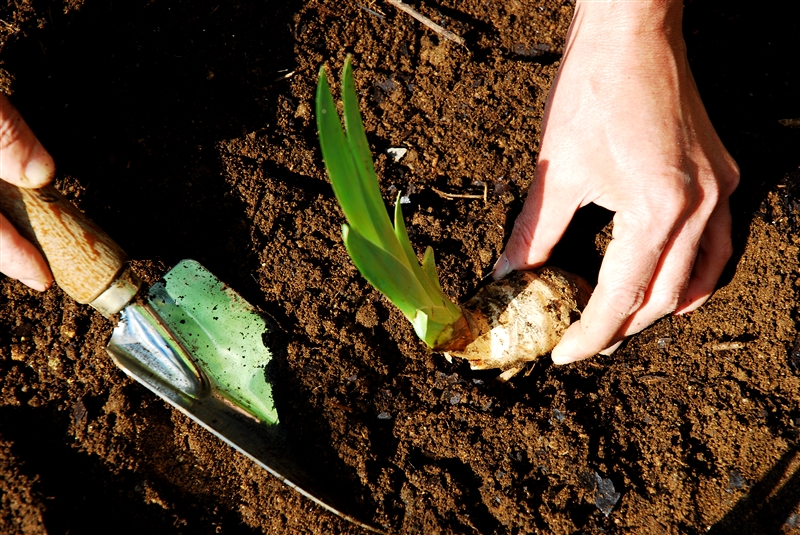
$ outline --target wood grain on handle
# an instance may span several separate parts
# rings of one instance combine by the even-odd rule
[[[37,245],[45,255],[57,283],[70,297],[83,304],[90,304],[113,283],[121,271],[126,256],[123,250],[106,234],[68,201],[51,185],[33,190],[16,187],[0,180],[0,210],[16,227],[23,235]]]

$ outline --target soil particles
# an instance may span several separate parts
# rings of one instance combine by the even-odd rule
[[[800,533],[800,337],[798,331],[800,212],[800,72],[797,68],[799,22],[768,5],[686,1],[684,28],[693,73],[713,123],[742,170],[742,183],[731,200],[735,252],[711,300],[692,315],[664,318],[627,341],[614,355],[557,368],[545,357],[507,383],[426,349],[404,317],[362,279],[342,247],[342,218],[321,162],[313,112],[317,75],[324,64],[332,81],[352,53],[361,108],[387,207],[400,191],[409,234],[418,252],[434,247],[444,291],[458,301],[470,296],[495,264],[523,203],[535,167],[545,99],[559,66],[575,3],[552,0],[425,0],[408,4],[465,40],[465,47],[446,39],[386,2],[347,0],[270,1],[266,0],[11,0],[0,5],[0,89],[9,96],[58,163],[57,188],[127,250],[134,269],[151,285],[182,258],[195,258],[279,325],[273,367],[274,395],[294,445],[321,480],[332,481],[361,517],[384,532],[404,534],[589,534]],[[39,294],[3,276],[0,280],[0,532],[10,534],[174,533],[179,534],[361,534],[365,531],[318,507],[117,370],[104,350],[114,324],[56,287]],[[590,205],[579,212],[550,262],[594,282],[610,235],[611,213]]]

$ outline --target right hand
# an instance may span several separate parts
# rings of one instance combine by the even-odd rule
[[[19,113],[4,95],[0,94],[0,179],[23,188],[38,188],[50,183],[56,171],[54,161],[34,135]],[[38,291],[44,291],[52,285],[53,277],[47,263],[36,247],[20,235],[11,223],[0,212],[0,272]]]
[[[702,103],[690,71],[681,30],[682,5],[678,0],[666,2],[579,2],[567,40],[565,56],[547,102],[539,161],[528,197],[494,273],[495,279],[514,269],[528,269],[544,264],[578,208],[593,202],[614,212],[613,238],[606,251],[593,295],[578,322],[572,324],[552,353],[553,362],[562,364],[588,358],[598,353],[610,354],[624,338],[644,329],[665,314],[690,312],[700,306],[711,294],[732,252],[729,197],[738,183],[739,169],[715,132]]]

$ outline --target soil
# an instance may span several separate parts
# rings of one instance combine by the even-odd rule
[[[768,7],[718,1],[686,2],[685,31],[693,71],[713,122],[742,169],[742,183],[732,199],[735,254],[712,299],[693,315],[665,318],[627,341],[614,355],[559,368],[544,359],[507,384],[426,350],[405,319],[359,277],[339,238],[342,219],[320,160],[312,110],[318,69],[324,64],[337,78],[347,52],[354,55],[356,83],[385,198],[408,194],[405,216],[415,247],[434,246],[445,292],[460,300],[475,290],[502,250],[533,174],[545,98],[558,67],[574,4],[548,0],[411,2],[418,10],[467,39],[466,49],[441,38],[387,3],[352,0],[291,2],[180,0],[12,0],[0,8],[0,88],[9,95],[58,163],[57,187],[126,249],[136,270],[151,284],[182,258],[195,258],[277,322],[283,334],[275,360],[282,419],[319,478],[335,482],[363,518],[386,531],[400,533],[539,533],[570,534],[799,533],[800,529],[800,342],[798,318],[800,219],[800,73],[797,69],[799,22]],[[0,277],[0,532],[12,534],[153,533],[364,533],[295,492],[124,375],[104,352],[113,324],[54,288],[42,294]],[[612,214],[590,206],[579,213],[551,261],[595,281]],[[409,149],[398,163],[385,154],[390,146]],[[480,198],[441,196],[437,191]]]

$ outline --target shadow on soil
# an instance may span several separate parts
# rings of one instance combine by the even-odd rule
[[[207,512],[215,507],[213,503],[196,500],[182,505],[180,513],[186,519],[180,519],[171,512],[152,504],[146,504],[143,495],[145,487],[158,482],[147,481],[143,475],[124,470],[114,474],[99,458],[74,449],[67,442],[69,434],[62,414],[52,414],[50,409],[23,407],[5,407],[0,409],[0,436],[13,441],[13,453],[22,462],[21,469],[36,481],[36,491],[44,498],[43,519],[48,532],[80,534],[113,532],[121,534],[162,533],[212,534],[208,523],[196,519],[205,519]],[[235,512],[222,511],[214,515],[219,521],[231,526],[238,526],[236,533],[243,535],[254,534],[258,532],[241,525],[241,517]]]
[[[146,0],[118,3],[87,3],[65,14],[63,3],[43,1],[41,11],[51,14],[35,31],[9,43],[3,51],[3,64],[15,73],[13,101],[55,159],[60,170],[57,180],[67,195],[134,258],[161,258],[169,267],[184,258],[194,258],[256,305],[263,303],[263,294],[251,274],[257,265],[243,205],[225,181],[217,143],[274,125],[279,99],[290,90],[278,74],[295,67],[292,19],[298,3],[270,4],[253,0],[155,3]],[[144,505],[141,495],[108,493],[106,488],[135,489],[135,475],[115,475],[99,461],[78,452],[64,443],[65,429],[58,427],[59,416],[43,410],[1,409],[0,427],[16,444],[32,474],[42,474],[43,493],[56,499],[47,507],[46,523],[55,532],[85,533],[124,522],[122,533],[174,533],[172,516]],[[330,481],[355,482],[329,445],[326,450],[309,452],[309,465]],[[323,437],[326,423],[321,417],[308,427],[309,433]],[[236,518],[229,525],[242,522],[235,511],[221,513]],[[356,493],[355,487],[346,485],[341,494]],[[85,187],[69,190],[76,182]]]
[[[195,258],[247,297],[256,294],[258,287],[242,268],[252,261],[241,203],[225,180],[217,144],[273,125],[281,96],[291,91],[286,82],[276,81],[278,71],[294,66],[293,38],[290,31],[294,6],[288,3],[275,6],[249,0],[226,3],[212,1],[159,3],[140,0],[132,2],[88,3],[65,14],[62,2],[45,2],[41,11],[49,14],[38,29],[8,43],[3,52],[4,67],[15,73],[12,100],[56,160],[63,190],[78,179],[84,189],[69,197],[134,258],[162,258],[169,266],[184,258]]]
[[[765,199],[767,192],[774,191],[775,185],[797,166],[797,148],[800,144],[800,128],[793,127],[791,121],[800,117],[800,73],[794,60],[800,52],[800,46],[794,37],[800,30],[800,22],[794,17],[777,17],[772,9],[757,9],[718,0],[710,2],[687,1],[684,17],[684,30],[691,68],[710,118],[726,147],[741,167],[741,183],[731,199],[733,221],[734,257],[723,277],[723,283],[728,281],[745,247],[750,221]]]
[[[748,533],[756,535],[768,535],[784,533],[784,527],[790,524],[794,527],[800,526],[800,520],[794,512],[800,503],[800,464],[796,463],[800,455],[800,451],[795,447],[786,452],[761,481],[755,484],[749,491],[724,517],[708,530],[708,534],[717,535]]]

